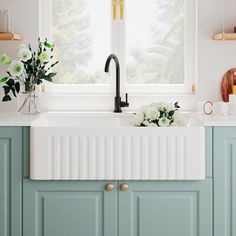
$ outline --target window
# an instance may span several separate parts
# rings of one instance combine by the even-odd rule
[[[185,40],[184,17],[185,11],[184,4],[185,0],[146,0],[144,5],[143,1],[131,0],[127,0],[126,7],[128,13],[126,17],[126,36],[125,40],[126,44],[126,78],[128,84],[184,84],[184,50]],[[135,5],[135,10],[132,10]]]
[[[196,11],[195,0],[82,0],[52,0],[51,23],[51,36],[53,41],[56,45],[55,54],[60,63],[57,69],[58,73],[53,86],[51,86],[51,91],[69,92],[70,90],[86,93],[92,92],[111,93],[115,74],[109,76],[104,71],[104,67],[105,61],[109,54],[114,53],[118,56],[121,66],[121,87],[123,92],[136,93],[191,93],[192,84],[195,84],[196,74]]]
[[[110,14],[110,8],[108,1],[80,0],[53,0],[52,35],[53,42],[56,44],[55,53],[58,60],[60,60],[61,64],[58,70],[58,75],[56,78],[55,83],[60,84],[105,84],[109,83],[108,78],[103,69],[105,61],[111,50],[111,46],[110,31],[111,27]]]

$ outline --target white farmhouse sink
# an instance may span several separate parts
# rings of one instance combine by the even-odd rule
[[[205,130],[203,126],[191,127],[180,127],[162,128],[132,127],[132,114],[94,113],[46,113],[36,120],[31,127],[31,142],[30,175],[31,179],[38,180],[125,180],[199,180],[205,178]]]

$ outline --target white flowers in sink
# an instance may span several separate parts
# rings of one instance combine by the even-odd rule
[[[141,108],[139,112],[135,113],[134,120],[134,125],[140,127],[171,127],[182,126],[186,126],[186,122],[183,116],[179,111],[180,105],[179,107],[178,102],[177,102],[173,104],[171,103],[154,103],[148,106],[141,107]]]

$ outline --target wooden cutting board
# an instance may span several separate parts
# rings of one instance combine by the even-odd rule
[[[225,73],[221,84],[221,92],[222,98],[224,102],[229,102],[229,94],[233,93],[232,92],[232,85],[236,85],[236,68],[233,68],[231,69]]]

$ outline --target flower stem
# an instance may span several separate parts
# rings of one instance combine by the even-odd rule
[[[30,96],[30,93],[25,100],[20,108],[19,108],[18,112],[20,112],[26,103]]]

